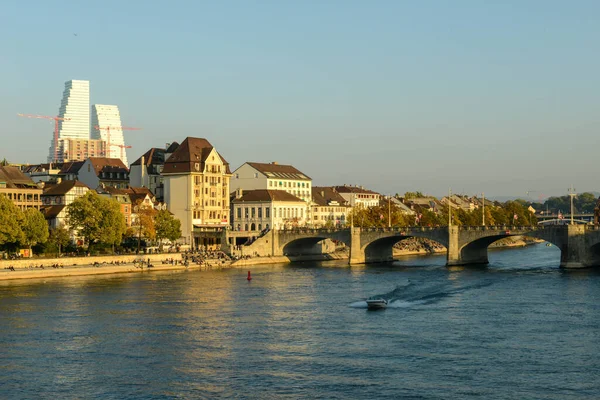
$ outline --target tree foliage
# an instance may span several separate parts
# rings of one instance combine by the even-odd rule
[[[158,240],[166,239],[172,242],[180,238],[181,236],[181,222],[177,219],[172,216],[167,210],[162,210],[157,213],[155,218],[156,236]]]
[[[48,240],[49,234],[48,225],[43,214],[38,209],[30,208],[23,213],[23,224],[22,222],[23,239],[22,243],[30,248],[35,245],[44,243]]]
[[[18,243],[22,242],[24,239],[24,235],[21,226],[23,219],[23,214],[19,208],[15,206],[13,202],[3,195],[0,195],[0,247],[16,247]]]
[[[138,201],[134,207],[135,216],[132,220],[132,227],[136,235],[147,238],[152,240],[156,239],[156,235],[155,218],[157,212],[152,205],[145,205],[142,201]]]
[[[73,227],[85,240],[89,244],[96,242],[113,245],[119,244],[126,229],[125,217],[121,214],[119,203],[115,200],[105,198],[99,195],[94,191],[88,191],[85,195],[78,198],[71,203],[67,208],[67,218],[69,226]]]
[[[401,227],[409,225],[409,218],[402,213],[399,208],[393,204],[368,207],[363,207],[357,206],[348,214],[347,222],[352,224],[357,227],[387,227],[389,222],[391,221],[391,226],[397,227]]]
[[[70,243],[70,238],[69,231],[63,226],[61,225],[58,227],[50,230],[48,242],[54,245],[58,249],[59,255],[62,251],[62,248]]]

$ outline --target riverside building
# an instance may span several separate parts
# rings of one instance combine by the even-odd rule
[[[170,212],[181,221],[182,237],[183,242],[196,248],[200,246],[212,247],[220,244],[220,233],[229,226],[230,203],[229,194],[231,171],[228,163],[205,138],[187,137],[168,158],[164,163],[162,173],[164,185],[164,199]]]

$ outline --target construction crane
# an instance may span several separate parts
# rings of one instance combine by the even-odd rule
[[[132,148],[132,146],[125,145],[113,144],[111,145],[113,146],[120,147],[121,149],[121,160],[123,159],[124,155],[124,149],[128,148]]]
[[[40,119],[46,119],[55,121],[54,137],[54,162],[58,162],[58,141],[59,121],[63,121],[70,120],[70,118],[64,118],[56,116],[32,115],[34,114],[16,114],[21,117]]]
[[[105,130],[107,133],[106,147],[105,152],[105,157],[107,152],[109,156],[110,154],[110,146],[114,146],[121,147],[121,158],[123,158],[123,149],[126,148],[131,148],[131,146],[120,145],[111,143],[110,136],[110,131],[111,129],[116,130],[140,130],[143,128],[132,127],[114,126],[110,127],[112,126],[101,127],[97,125],[93,127],[98,130]]]

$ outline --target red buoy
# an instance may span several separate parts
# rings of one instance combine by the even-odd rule
[[[252,280],[251,273],[249,270],[248,273],[247,280],[250,281]]]

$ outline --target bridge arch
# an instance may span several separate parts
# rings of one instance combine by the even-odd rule
[[[349,229],[336,230],[334,229],[300,229],[288,231],[278,231],[278,249],[281,255],[314,254],[322,254],[322,247],[317,245],[324,240],[329,239],[335,241],[344,243],[347,247],[351,247],[351,235]]]
[[[448,265],[483,264],[489,263],[488,256],[488,250],[490,245],[499,240],[511,237],[522,236],[530,237],[543,240],[553,244],[561,251],[561,263],[566,260],[566,256],[565,248],[567,239],[564,229],[557,229],[556,225],[551,226],[517,227],[467,227],[455,228],[457,233],[457,239],[456,247],[449,252],[448,259]]]
[[[397,243],[409,238],[425,238],[438,243],[447,248],[448,248],[448,232],[446,228],[406,227],[404,228],[365,229],[360,232],[360,245],[359,249],[353,257],[350,263],[369,263],[390,261],[394,259],[393,254],[393,246]]]

